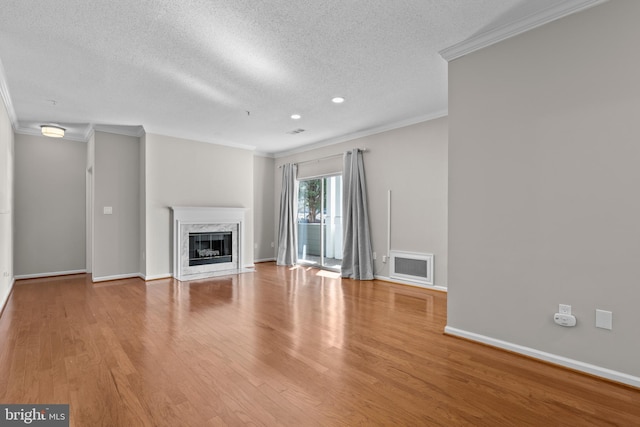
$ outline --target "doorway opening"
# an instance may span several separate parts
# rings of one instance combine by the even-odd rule
[[[299,181],[297,222],[298,242],[298,259],[300,264],[311,265],[336,271],[340,271],[342,259],[342,175],[335,175],[303,180]]]

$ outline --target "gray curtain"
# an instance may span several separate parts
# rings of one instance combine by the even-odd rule
[[[358,148],[344,154],[343,185],[343,257],[341,269],[341,277],[363,280],[370,280],[374,279],[372,249],[369,224],[365,177],[362,154]]]
[[[282,187],[280,201],[279,228],[278,243],[277,265],[295,265],[297,262],[297,234],[296,230],[297,194],[296,176],[297,168],[296,164],[286,164],[282,166]]]

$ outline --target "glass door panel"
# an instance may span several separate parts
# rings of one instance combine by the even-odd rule
[[[325,268],[340,269],[342,254],[342,220],[341,215],[342,205],[342,183],[341,176],[332,176],[300,181],[298,199],[298,259],[300,263],[314,265]]]
[[[323,243],[322,266],[334,270],[340,270],[342,259],[342,176],[324,177],[324,186],[325,194],[323,210]]]

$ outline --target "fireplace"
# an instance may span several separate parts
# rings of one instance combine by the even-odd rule
[[[232,232],[223,231],[221,232],[190,232],[188,237],[189,241],[189,257],[188,262],[190,267],[191,266],[232,262],[233,258],[232,249]]]
[[[192,280],[222,275],[250,271],[242,268],[241,259],[241,246],[243,231],[245,208],[172,207],[173,215],[174,257],[174,267],[173,276],[179,280]]]

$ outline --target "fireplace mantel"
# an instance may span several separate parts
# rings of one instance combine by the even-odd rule
[[[242,240],[244,233],[245,214],[247,209],[243,208],[223,207],[171,207],[172,213],[173,241],[173,276],[180,281],[192,280],[250,271],[242,268]],[[188,238],[190,232],[197,231],[217,231],[222,229],[233,230],[235,235],[233,239],[233,261],[225,264],[211,264],[204,266],[190,267],[188,263]]]

